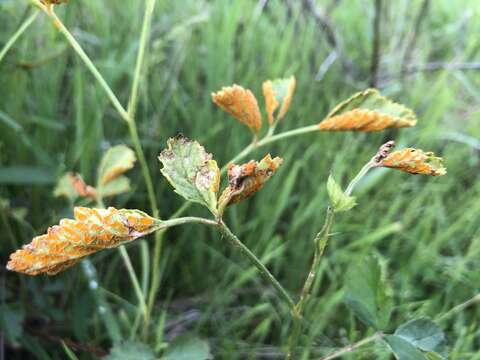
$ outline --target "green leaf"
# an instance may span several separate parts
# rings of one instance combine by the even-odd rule
[[[337,212],[350,211],[356,204],[355,197],[346,195],[341,188],[335,181],[331,175],[330,175],[327,182],[327,189],[331,204],[334,211]]]
[[[172,343],[170,343],[166,351],[162,360],[202,360],[213,359],[208,342],[197,337],[193,335],[188,334],[177,337]]]
[[[114,196],[123,193],[130,191],[131,188],[130,183],[130,179],[122,175],[110,181],[106,184],[100,187],[97,191],[99,195],[103,198]]]
[[[443,356],[445,351],[445,335],[438,325],[428,318],[420,318],[411,320],[399,326],[395,332],[396,336],[400,337],[414,346],[424,351],[431,352],[435,352]]]
[[[395,335],[385,335],[384,339],[398,360],[427,360],[423,353],[414,346],[407,341],[402,338]]]
[[[78,193],[72,183],[71,177],[71,173],[65,173],[58,181],[56,186],[54,190],[54,196],[59,197],[65,197],[71,201],[73,203],[78,197]]]
[[[142,343],[130,340],[115,344],[111,349],[109,355],[103,358],[105,360],[155,360],[156,358],[154,352],[146,345]]]
[[[98,173],[97,190],[133,167],[136,160],[135,153],[131,149],[124,145],[120,145],[109,148],[104,155],[101,161],[98,169]]]
[[[346,281],[346,296],[345,300],[347,304],[354,312],[357,317],[368,326],[371,326],[378,330],[383,330],[387,326],[392,308],[393,303],[386,290],[387,286],[382,277],[381,270],[377,260],[372,257],[368,257],[353,265],[348,271]]]
[[[207,207],[215,214],[217,213],[217,193],[219,188],[220,178],[220,171],[215,160],[212,160],[212,155],[206,152],[204,148],[196,141],[192,141],[181,135],[174,138],[170,138],[167,143],[168,148],[162,151],[158,157],[163,166],[161,171],[174,188],[177,193],[186,199],[193,202],[199,203]]]
[[[18,309],[13,307],[6,304],[0,304],[0,314],[2,314],[0,317],[0,328],[4,330],[5,337],[7,342],[12,343],[17,342],[23,334],[23,328],[22,324],[24,319],[24,313],[22,309]]]
[[[389,99],[381,95],[377,89],[368,89],[366,90],[355,94],[346,100],[337,105],[329,114],[328,117],[331,117],[342,114],[355,109],[361,109],[375,111],[379,113],[402,119],[411,122],[413,126],[417,121],[415,113],[410,109],[401,104],[396,103]]]

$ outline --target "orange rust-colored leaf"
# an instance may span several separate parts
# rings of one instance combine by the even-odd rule
[[[446,174],[446,170],[443,166],[443,159],[435,156],[433,152],[423,152],[421,149],[408,148],[393,152],[390,154],[377,165],[401,170],[413,174],[422,174],[434,176],[441,176]]]
[[[68,173],[68,178],[70,181],[73,187],[80,197],[87,197],[92,199],[95,200],[97,195],[96,193],[96,189],[95,188],[91,186],[86,184],[80,174],[74,173]]]
[[[229,185],[223,192],[219,200],[219,207],[222,209],[232,204],[237,203],[246,198],[251,196],[260,189],[262,188],[265,182],[269,180],[280,165],[281,165],[283,161],[280,157],[271,158],[270,154],[268,154],[259,162],[252,160],[250,162],[241,165],[229,164],[228,169],[228,173]]]
[[[319,123],[319,129],[323,131],[362,131],[366,132],[379,131],[389,128],[395,128],[410,127],[415,125],[417,121],[415,113],[410,109],[383,96],[375,89],[367,89],[367,90],[357,93],[333,108],[324,120]]]
[[[404,119],[375,111],[363,109],[355,109],[329,118],[321,122],[319,125],[320,130],[325,131],[358,131],[369,132],[380,131],[389,128],[400,128],[413,126],[416,123],[411,120]]]
[[[269,80],[265,81],[262,87],[265,100],[265,108],[267,113],[269,125],[271,125],[280,120],[285,116],[290,106],[295,89],[296,83],[295,77],[291,76],[290,78],[283,79]],[[274,115],[274,114],[280,105],[278,113]]]
[[[74,212],[75,219],[62,219],[59,224],[49,228],[46,234],[35,237],[31,243],[12,253],[6,269],[32,275],[44,274],[54,275],[74,265],[84,257],[101,250],[118,246],[155,231],[158,227],[155,219],[140,211],[136,210],[116,209],[112,207],[105,209],[97,209],[81,207],[75,207]]]
[[[261,116],[256,97],[251,91],[235,84],[233,86],[227,87],[223,87],[222,90],[211,94],[213,102],[218,106],[235,118],[241,123],[247,125],[253,133],[257,134],[262,126]]]

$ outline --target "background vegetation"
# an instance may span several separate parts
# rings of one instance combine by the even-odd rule
[[[345,269],[354,261],[376,253],[388,276],[396,304],[390,328],[418,314],[434,319],[447,334],[452,359],[480,359],[480,311],[477,305],[480,279],[480,174],[480,107],[480,3],[474,0],[384,1],[380,13],[378,52],[374,52],[375,1],[267,1],[174,1],[158,0],[152,24],[152,36],[147,55],[148,75],[143,79],[137,118],[140,135],[154,179],[161,216],[166,218],[184,203],[160,174],[157,156],[168,138],[180,132],[203,143],[222,165],[249,143],[250,133],[211,103],[210,93],[234,82],[250,88],[260,99],[262,80],[295,74],[298,88],[288,115],[279,126],[280,131],[320,121],[332,105],[373,84],[386,95],[415,109],[419,118],[417,127],[377,134],[323,133],[288,139],[255,152],[256,160],[267,152],[284,157],[285,163],[264,189],[253,198],[229,210],[225,219],[242,240],[261,258],[292,294],[297,294],[309,268],[313,237],[322,225],[327,198],[325,183],[330,171],[345,184],[387,139],[395,139],[400,146],[416,146],[444,156],[449,175],[435,179],[382,170],[372,171],[358,189],[359,205],[351,212],[339,215],[315,288],[315,297],[307,311],[310,324],[304,343],[309,345],[304,358],[319,356],[370,334],[343,303]],[[0,133],[1,263],[6,265],[8,254],[62,218],[71,216],[71,205],[52,194],[58,177],[67,170],[78,171],[92,184],[101,154],[112,144],[130,144],[127,126],[122,122],[103,92],[49,20],[41,15],[0,64]],[[213,354],[219,358],[279,358],[289,325],[274,290],[265,286],[256,271],[211,229],[194,225],[174,229],[166,233],[160,269],[161,286],[151,324],[150,344],[157,352],[178,335],[192,332],[209,341]],[[132,337],[132,323],[136,310],[136,297],[118,251],[107,251],[57,277],[26,277],[0,270],[3,334],[1,347],[6,358],[65,359],[62,340],[84,360],[107,352],[114,342]],[[81,0],[56,9],[93,60],[124,104],[128,100],[143,12],[143,2]],[[26,1],[4,0],[0,2],[0,43],[5,43],[31,10]],[[115,198],[109,205],[150,210],[139,165],[129,174],[135,191]],[[147,270],[139,241],[127,248],[140,278]],[[369,345],[344,359],[389,358],[384,350]],[[199,205],[190,207],[189,214],[206,215]],[[152,235],[145,242],[153,249]]]

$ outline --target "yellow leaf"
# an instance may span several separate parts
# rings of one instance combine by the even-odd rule
[[[262,124],[260,111],[259,109],[257,100],[254,95],[250,90],[246,90],[240,86],[235,84],[230,87],[223,87],[222,90],[211,94],[213,102],[218,106],[235,118],[241,123],[247,125],[254,134],[258,134]]]
[[[421,149],[407,148],[390,153],[388,156],[379,162],[378,166],[392,168],[402,170],[402,171],[414,174],[422,174],[436,176],[441,176],[446,174],[446,170],[443,166],[443,159],[435,156],[433,152],[423,152]]]
[[[98,188],[105,185],[133,167],[136,160],[135,153],[131,149],[124,145],[118,145],[108,149],[102,158],[99,166],[98,173]]]
[[[380,131],[389,128],[398,128],[414,126],[417,122],[416,117],[413,111],[380,95],[376,89],[368,89],[368,90],[358,93],[336,106],[318,126],[323,131],[361,131],[365,132]]]
[[[272,159],[269,153],[259,162],[252,160],[245,164],[239,165],[233,164],[229,164],[228,169],[228,174],[229,186],[225,189],[220,197],[219,202],[220,215],[221,215],[226,206],[239,202],[244,199],[251,196],[260,189],[262,188],[265,182],[269,180],[277,169],[282,164],[283,159],[276,157]]]
[[[96,209],[81,207],[75,207],[74,212],[75,220],[69,219],[62,219],[59,224],[49,228],[47,234],[35,237],[30,244],[26,245],[21,249],[12,254],[7,265],[8,270],[34,275],[45,273],[49,275],[54,275],[74,265],[84,257],[104,249],[116,247],[157,230],[160,225],[159,221],[138,210],[116,209],[112,207],[105,209]]]
[[[296,82],[295,77],[291,76],[290,78],[272,80],[268,80],[263,83],[263,92],[265,100],[265,106],[268,117],[269,124],[271,125],[284,117],[288,110],[295,90]],[[276,115],[273,114],[281,104],[281,107]]]

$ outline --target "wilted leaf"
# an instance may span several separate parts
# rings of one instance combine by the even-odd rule
[[[176,337],[173,342],[169,344],[169,345],[162,360],[202,360],[213,359],[208,342],[197,337],[189,334]]]
[[[242,165],[229,164],[228,169],[229,186],[224,190],[219,200],[219,209],[222,209],[221,214],[225,207],[238,202],[252,195],[263,187],[263,186],[273,175],[277,169],[282,163],[283,159],[276,157],[272,159],[269,153],[258,163],[254,160]]]
[[[389,128],[398,128],[414,126],[417,122],[416,117],[413,111],[400,104],[393,102],[387,98],[383,97],[376,89],[368,89],[368,90],[358,93],[336,106],[319,125],[320,130],[327,131],[362,131],[367,132],[383,130]]]
[[[204,148],[196,141],[192,141],[181,135],[174,138],[170,138],[167,143],[168,147],[160,153],[158,158],[163,165],[161,171],[174,188],[177,193],[190,201],[199,203],[209,208],[215,215],[217,206],[217,194],[220,182],[220,171],[215,160],[212,159],[212,155],[206,152]]]
[[[367,257],[351,267],[347,273],[346,284],[346,303],[354,312],[357,317],[368,326],[371,326],[378,330],[382,330],[387,326],[392,308],[392,302],[387,293],[385,281],[382,279],[381,270],[377,260],[372,257]]]
[[[10,260],[7,265],[8,270],[20,272],[30,275],[36,275],[44,273],[54,275],[74,265],[84,257],[104,249],[116,247],[146,235],[160,228],[161,222],[138,210],[116,209],[112,207],[105,209],[94,209],[82,207],[75,207],[74,212],[75,220],[67,219],[62,219],[59,224],[49,228],[47,234],[35,237],[31,243],[18,250],[10,256]]]
[[[395,335],[407,341],[414,346],[424,351],[443,353],[445,348],[445,335],[438,325],[428,318],[420,318],[411,320],[399,326],[395,332]]]
[[[335,181],[331,175],[330,175],[327,182],[327,189],[332,207],[335,212],[347,211],[353,208],[356,204],[355,197],[346,195],[341,188]]]
[[[104,155],[100,163],[98,170],[98,176],[97,189],[104,185],[116,178],[133,167],[136,160],[135,153],[131,149],[124,145],[118,145],[108,149]]]
[[[271,125],[275,122],[280,120],[284,117],[288,110],[295,90],[296,82],[295,77],[291,76],[290,78],[272,80],[268,80],[263,83],[263,92],[265,100],[265,106],[268,117],[269,124]],[[281,104],[281,106],[276,115],[274,113]]]
[[[408,148],[393,152],[381,161],[378,166],[388,167],[397,169],[414,174],[422,174],[436,176],[441,176],[446,174],[446,170],[443,166],[443,159],[435,156],[433,152],[424,152],[421,149]]]
[[[154,353],[146,344],[136,341],[127,340],[123,342],[115,344],[111,349],[109,355],[103,358],[105,360],[155,360],[156,358]]]
[[[261,127],[261,116],[256,97],[250,90],[246,90],[242,87],[235,84],[230,87],[223,87],[221,91],[211,94],[213,102],[240,122],[248,126],[253,133],[257,134]]]

